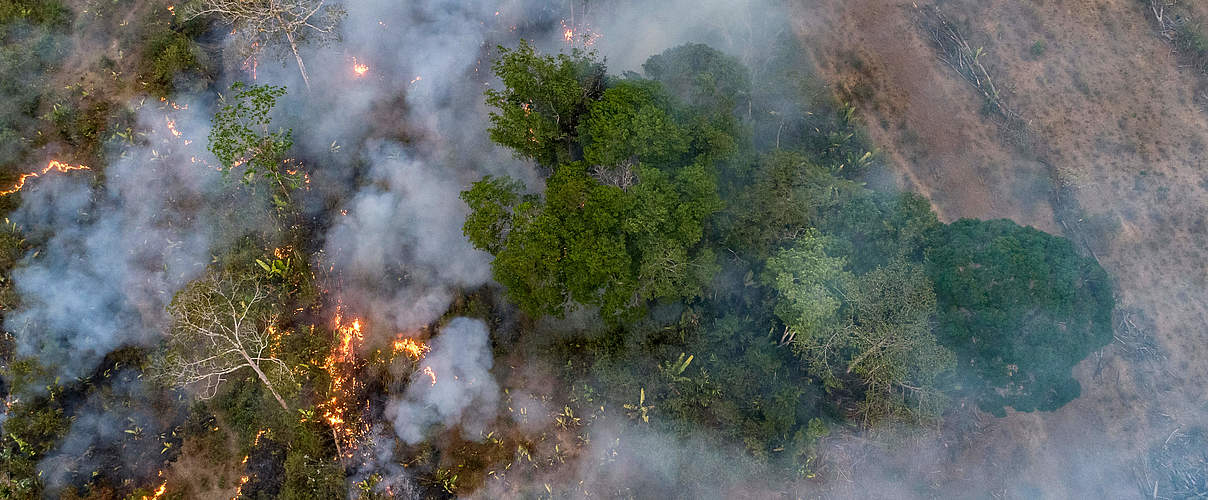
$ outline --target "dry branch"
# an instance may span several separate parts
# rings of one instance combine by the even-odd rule
[[[974,86],[995,109],[1009,120],[1018,120],[1019,116],[1006,105],[990,73],[980,60],[984,53],[983,48],[974,49],[962,35],[955,25],[942,15],[937,7],[920,8],[920,15],[916,17],[916,23],[926,34],[933,47],[939,52],[939,59],[956,71],[964,79]]]
[[[300,43],[309,36],[325,40],[336,37],[335,28],[343,14],[342,10],[324,4],[327,0],[203,0],[201,4],[188,15],[189,20],[200,16],[217,16],[230,25],[246,51],[253,56],[263,48],[285,41],[297,64],[306,87],[310,88],[309,76],[299,50]]]

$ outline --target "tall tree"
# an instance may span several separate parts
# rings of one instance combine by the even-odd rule
[[[1094,259],[1080,256],[1068,240],[1005,220],[984,221],[963,219],[934,232],[926,250],[927,271],[935,284],[940,314],[939,340],[957,354],[962,369],[971,370],[981,385],[973,390],[982,409],[1002,416],[1006,405],[1020,411],[1057,409],[1080,394],[1080,384],[1071,375],[1072,366],[1112,340],[1111,316],[1115,302],[1109,277]]]
[[[210,274],[191,283],[175,297],[169,307],[173,323],[154,367],[157,378],[177,387],[198,387],[201,399],[213,398],[229,377],[245,369],[251,370],[284,410],[289,408],[276,387],[293,380],[289,367],[272,353],[273,342],[280,340],[274,327],[277,318],[269,287],[257,277]]]
[[[290,190],[300,188],[303,178],[297,171],[288,169],[286,155],[293,144],[292,129],[272,129],[272,112],[278,99],[286,93],[285,87],[266,85],[249,85],[236,81],[231,87],[231,95],[221,97],[221,106],[213,118],[211,131],[208,137],[208,147],[220,162],[226,173],[240,167],[244,168],[243,181],[249,184],[257,175],[277,184],[287,197]]]
[[[588,106],[604,92],[605,67],[594,59],[594,55],[576,49],[572,53],[553,56],[538,54],[527,41],[522,41],[516,49],[500,48],[500,56],[493,64],[494,73],[503,81],[504,90],[486,90],[486,102],[497,110],[490,113],[491,128],[487,131],[494,142],[512,149],[518,157],[531,159],[548,169],[560,164],[581,159],[577,133],[581,117],[588,111]]]

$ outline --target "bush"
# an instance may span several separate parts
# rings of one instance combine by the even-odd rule
[[[200,60],[191,40],[183,34],[172,30],[166,30],[153,36],[147,41],[140,66],[140,76],[148,92],[157,97],[165,97],[175,92],[178,75],[188,74],[192,77],[198,77],[201,69]],[[189,78],[190,81],[196,82],[197,78]]]
[[[1047,49],[1046,43],[1042,40],[1037,40],[1031,45],[1030,49],[1030,53],[1034,58],[1038,58],[1044,55]]]
[[[8,24],[20,20],[28,23],[56,27],[65,27],[69,25],[71,12],[59,0],[0,0],[0,24]]]

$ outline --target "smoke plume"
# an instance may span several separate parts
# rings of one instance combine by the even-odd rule
[[[483,321],[466,318],[454,318],[430,343],[432,350],[422,361],[423,371],[413,374],[411,382],[402,397],[391,401],[386,410],[386,415],[392,422],[397,435],[406,443],[415,444],[429,436],[431,427],[438,426],[449,428],[459,425],[464,435],[475,438],[495,416],[499,398],[499,388],[490,371],[493,361],[488,329]]]

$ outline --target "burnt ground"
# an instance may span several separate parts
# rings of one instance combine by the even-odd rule
[[[1118,307],[1145,321],[1119,321],[1121,338],[1155,337],[1162,350],[1138,356],[1134,343],[1117,342],[1083,362],[1075,372],[1083,387],[1082,396],[1054,413],[1012,413],[1002,420],[974,414],[965,430],[939,430],[940,444],[900,466],[931,483],[927,496],[937,491],[976,496],[1074,498],[1094,492],[1106,497],[1139,496],[1145,472],[1137,460],[1174,430],[1203,423],[1208,371],[1205,319],[1208,314],[1208,172],[1204,167],[1208,114],[1196,95],[1205,87],[1200,75],[1182,66],[1168,43],[1159,37],[1147,5],[1135,0],[1059,1],[955,0],[938,2],[940,11],[962,31],[972,46],[986,49],[983,61],[1031,137],[1023,142],[1005,131],[976,89],[940,60],[914,20],[929,4],[895,0],[794,0],[795,27],[838,97],[857,106],[873,138],[900,173],[900,186],[927,195],[945,222],[964,217],[1009,219],[1083,242],[1116,280]],[[1208,15],[1208,5],[1191,5],[1195,14]],[[1056,206],[1074,201],[1081,209]]]

